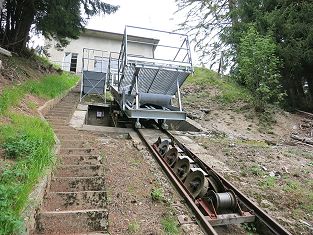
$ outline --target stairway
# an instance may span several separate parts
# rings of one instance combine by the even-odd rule
[[[76,130],[67,125],[79,100],[79,93],[72,91],[47,113],[46,118],[54,130],[61,143],[60,152],[58,157],[59,161],[46,191],[43,203],[36,217],[36,230],[32,234],[106,234],[108,225],[108,212],[106,206],[106,195],[104,177],[104,167],[97,151],[91,147],[93,136],[85,132]]]

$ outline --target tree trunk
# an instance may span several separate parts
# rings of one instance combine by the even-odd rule
[[[12,46],[12,50],[18,53],[22,53],[26,48],[26,44],[28,40],[29,33],[34,19],[35,11],[34,0],[26,0],[22,6],[20,6],[21,8],[18,7],[16,10],[20,9],[20,12],[16,12],[20,17],[17,18],[19,22],[16,22],[16,28],[14,38],[14,43]]]

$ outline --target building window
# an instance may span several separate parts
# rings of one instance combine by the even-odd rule
[[[72,53],[71,61],[70,66],[70,70],[71,72],[75,72],[76,74],[77,66],[77,62],[78,54],[76,53]]]
[[[65,52],[64,61],[63,59],[62,69],[66,71],[69,71],[76,72],[77,68],[77,65],[78,53]]]

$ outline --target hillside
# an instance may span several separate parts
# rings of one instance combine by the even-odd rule
[[[301,116],[287,112],[277,107],[271,106],[266,112],[258,113],[254,110],[252,103],[252,95],[246,90],[234,83],[227,77],[220,78],[215,72],[202,68],[196,68],[194,75],[188,78],[182,89],[185,108],[190,118],[199,123],[206,132],[206,135],[194,136],[193,138],[211,152],[214,157],[225,164],[224,176],[229,179],[245,193],[275,218],[295,234],[311,234],[312,230],[313,212],[312,202],[313,198],[313,176],[312,172],[313,160],[312,146],[304,145],[291,139],[289,134],[294,133],[304,136],[308,135],[309,129],[303,129],[301,124],[312,121]]]
[[[47,101],[60,95],[77,83],[78,77],[66,73],[58,74],[56,69],[44,60],[38,57],[29,58],[9,57],[11,58],[1,57],[2,63],[0,78],[0,199],[0,234],[10,234],[23,233],[24,228],[22,214],[29,203],[30,204],[35,203],[29,201],[29,195],[38,181],[55,162],[53,149],[55,142],[53,131],[47,122],[41,119],[38,109],[41,106]]]

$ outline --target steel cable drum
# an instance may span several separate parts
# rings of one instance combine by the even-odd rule
[[[209,184],[204,174],[201,170],[196,170],[189,173],[186,178],[184,184],[186,188],[193,197],[193,198],[202,197],[206,194],[209,186]]]
[[[165,162],[166,161],[168,165],[172,167],[175,164],[178,157],[178,152],[177,148],[174,147],[170,149],[165,153],[164,158]]]
[[[157,105],[162,107],[166,107],[170,105],[171,103],[171,99],[174,97],[171,95],[158,94],[148,93],[141,93],[143,92],[139,93],[139,102],[141,105],[146,104],[150,104]]]
[[[219,212],[220,212],[224,210],[235,210],[237,206],[237,200],[235,194],[231,191],[221,193],[217,193],[212,190],[209,190],[208,195],[207,193],[209,200],[210,198],[212,202],[216,211]]]
[[[178,159],[173,169],[174,172],[178,177],[182,182],[186,177],[190,170],[190,162],[188,158],[178,158]]]

